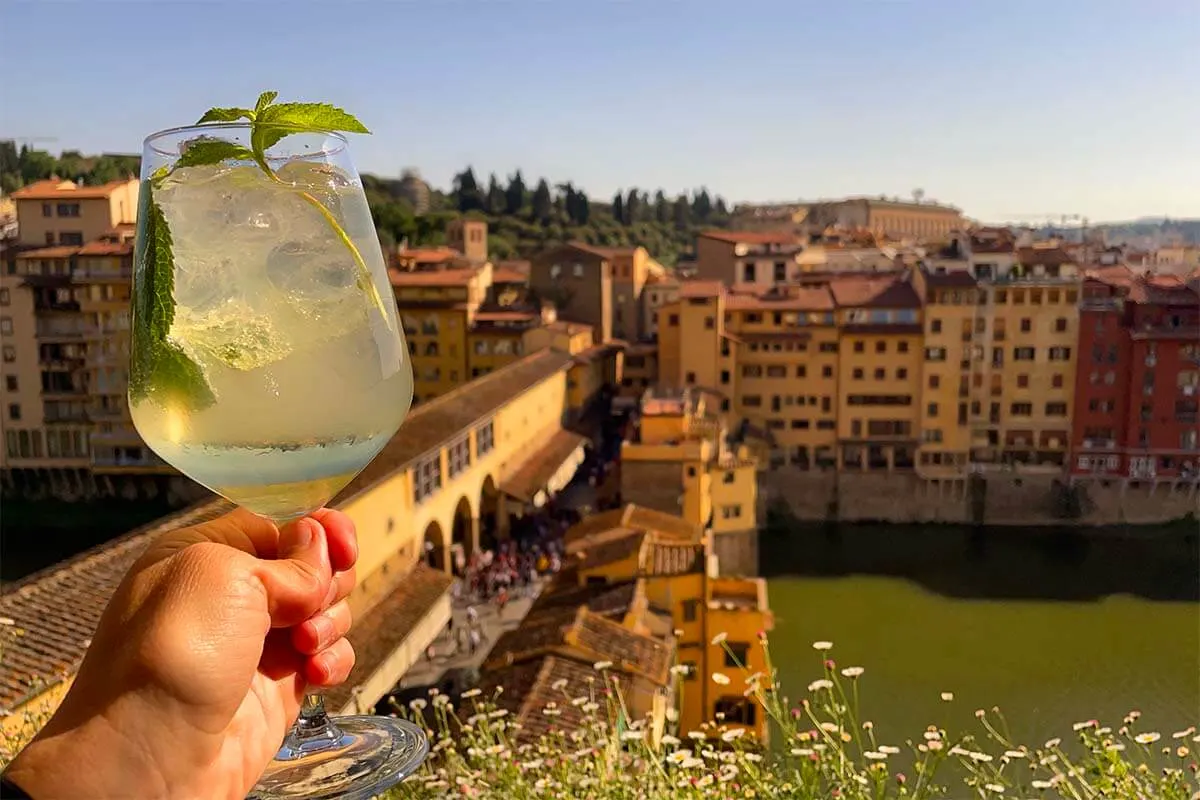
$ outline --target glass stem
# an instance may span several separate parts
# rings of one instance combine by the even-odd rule
[[[299,716],[282,744],[278,759],[285,760],[304,756],[329,748],[341,746],[343,734],[326,712],[323,695],[315,692],[304,695]]]

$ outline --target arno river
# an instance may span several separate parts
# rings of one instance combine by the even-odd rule
[[[784,536],[764,534],[762,563],[779,573],[769,575],[770,602],[777,619],[770,646],[788,695],[803,696],[808,683],[821,675],[820,655],[810,647],[813,640],[833,640],[837,666],[862,665],[861,705],[882,739],[898,745],[933,723],[960,731],[980,731],[974,710],[1000,706],[1015,737],[1032,746],[1052,736],[1071,737],[1071,723],[1096,718],[1116,728],[1131,708],[1144,712],[1140,724],[1165,734],[1200,722],[1200,559],[1195,535],[1185,528],[1128,530],[1085,536],[1077,532],[973,531],[948,527],[884,526],[827,528],[797,525]],[[939,697],[943,691],[954,692],[955,700],[947,705]]]

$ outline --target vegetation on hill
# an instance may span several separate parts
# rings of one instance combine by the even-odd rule
[[[44,150],[34,149],[24,144],[19,147],[13,140],[0,140],[0,190],[7,194],[33,182],[55,176],[66,179],[81,180],[88,185],[98,185],[130,176],[138,176],[140,168],[140,156],[113,154],[104,154],[96,156],[84,156],[79,151],[65,150],[57,157]]]
[[[551,185],[545,178],[527,182],[519,169],[502,184],[493,173],[485,185],[479,181],[471,167],[455,176],[450,193],[431,191],[430,210],[418,216],[402,193],[400,181],[363,175],[368,198],[385,247],[406,240],[411,245],[441,245],[446,222],[462,214],[485,218],[489,224],[489,249],[494,259],[524,258],[555,244],[576,240],[599,246],[642,246],[663,263],[672,264],[691,249],[697,229],[727,226],[730,212],[723,198],[710,195],[706,188],[669,197],[660,189],[653,194],[637,188],[619,192],[607,203],[598,202],[570,182]]]

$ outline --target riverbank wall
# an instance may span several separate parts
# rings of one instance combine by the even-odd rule
[[[943,523],[1002,527],[1160,525],[1200,515],[1200,492],[1196,483],[1168,482],[1134,484],[1122,481],[1066,483],[1051,475],[1006,473],[978,474],[965,479],[931,480],[911,474],[813,472],[782,468],[761,473],[760,497],[765,505],[784,501],[795,518],[808,522]]]

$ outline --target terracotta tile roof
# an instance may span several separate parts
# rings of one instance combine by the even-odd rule
[[[528,612],[530,616],[557,609],[585,607],[590,611],[610,618],[623,619],[632,606],[637,590],[637,581],[601,585],[589,584],[579,585],[577,568],[572,567],[559,573],[551,584],[542,591]]]
[[[528,262],[526,262],[526,269],[523,271],[508,267],[494,267],[492,275],[493,283],[512,283],[527,284],[529,281]]]
[[[1045,247],[1036,246],[1017,248],[1017,260],[1022,264],[1028,266],[1038,265],[1047,266],[1060,266],[1074,263],[1074,258],[1064,249],[1060,247]]]
[[[521,726],[514,731],[517,744],[534,742],[557,731],[571,732],[583,728],[596,720],[609,722],[609,710],[603,678],[589,661],[557,655],[546,655],[483,673],[479,686],[483,699],[495,696],[495,705],[510,712],[513,721]],[[621,677],[626,696],[639,708],[649,708],[652,696],[661,688],[645,678],[614,668],[613,672]],[[578,697],[587,697],[597,704],[599,710],[588,712],[570,701]],[[459,710],[460,717],[465,718],[477,713],[475,707],[467,705]],[[553,715],[542,713],[552,702],[559,713]],[[503,691],[496,696],[497,689],[502,687]]]
[[[623,561],[641,553],[644,544],[647,538],[647,533],[643,531],[624,529],[624,534],[605,541],[590,543],[577,553],[581,558],[579,569],[591,569]]]
[[[922,267],[922,271],[927,286],[934,288],[973,288],[977,286],[977,280],[967,270],[950,270],[943,272],[934,272]]]
[[[571,431],[560,429],[554,433],[540,449],[522,462],[510,473],[501,477],[499,483],[499,490],[512,497],[529,502],[541,490],[569,457],[579,448],[588,443],[589,439]]]
[[[67,180],[47,179],[33,183],[12,193],[11,197],[15,200],[65,200],[88,199],[106,199],[115,191],[121,189],[129,183],[137,183],[137,180],[119,180],[96,186],[81,186],[72,181]]]
[[[153,539],[166,532],[217,517],[231,509],[233,505],[222,499],[207,501],[163,518],[4,587],[0,595],[0,616],[14,621],[14,627],[25,633],[0,647],[0,709],[10,711],[32,697],[75,673],[110,597],[128,570]]]
[[[69,258],[78,254],[82,248],[79,246],[60,245],[24,251],[17,254],[16,259],[46,259]]]
[[[547,330],[572,336],[593,330],[593,326],[583,323],[573,322],[559,319],[549,323],[545,326]]]
[[[895,277],[880,278],[871,276],[853,277],[847,276],[831,280],[829,288],[838,307],[865,308],[918,308],[921,304],[920,298],[908,281]]]
[[[484,669],[490,669],[504,666],[532,657],[549,649],[564,646],[566,631],[573,626],[584,609],[580,607],[560,606],[542,609],[538,614],[528,613],[517,628],[502,633],[484,660]]]
[[[1182,278],[1172,275],[1155,275],[1150,277],[1143,276],[1134,280],[1129,291],[1129,299],[1136,303],[1169,306],[1182,306],[1195,307],[1200,301],[1196,293]]]
[[[533,321],[540,319],[540,314],[532,311],[480,311],[475,314],[474,318],[475,322],[510,322]]]
[[[466,286],[479,272],[478,268],[447,269],[435,270],[403,270],[389,267],[388,272],[390,283],[395,287],[410,286]]]
[[[785,232],[756,231],[707,230],[700,232],[697,236],[733,244],[795,244],[796,238],[793,234]]]
[[[564,372],[572,362],[571,355],[546,348],[487,374],[417,407],[382,451],[336,498],[335,502],[343,502],[406,467],[413,461],[457,436],[465,429],[481,422],[520,395],[557,373]]]
[[[615,340],[599,344],[596,344],[575,354],[574,359],[576,364],[584,364],[589,363],[616,353],[623,349],[623,343]]]
[[[1137,276],[1127,265],[1120,264],[1090,268],[1085,273],[1085,278],[1096,280],[1107,285],[1127,288],[1132,285]]]
[[[354,688],[366,681],[409,636],[415,627],[431,612],[438,601],[448,593],[453,578],[445,572],[418,563],[409,573],[399,578],[393,590],[365,614],[355,619],[348,638],[354,648],[356,658],[354,667],[345,683],[326,692],[327,702],[332,709],[341,708],[351,700]]]
[[[134,244],[132,240],[121,242],[96,241],[86,244],[78,250],[78,256],[118,256],[131,255],[134,251]]]
[[[709,280],[687,280],[679,282],[679,297],[684,299],[716,297],[725,293],[725,287],[721,281]]]
[[[455,260],[463,256],[460,252],[452,248],[442,246],[431,248],[410,248],[396,251],[394,255],[396,261],[403,263],[434,264],[439,264]]]
[[[620,529],[651,531],[666,539],[688,542],[700,540],[703,534],[702,526],[691,524],[677,516],[629,503],[622,508],[591,515],[568,530],[563,538],[569,553],[577,550],[575,543],[604,532]]]
[[[643,574],[658,576],[703,573],[705,565],[705,549],[702,543],[679,544],[655,542],[651,546]]]

